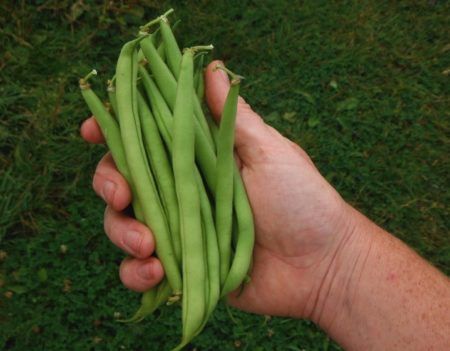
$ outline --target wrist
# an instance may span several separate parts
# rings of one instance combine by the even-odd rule
[[[358,282],[363,276],[367,261],[370,254],[373,242],[373,237],[370,232],[370,227],[374,225],[364,216],[349,205],[345,204],[345,224],[338,236],[334,246],[330,253],[329,258],[324,264],[324,273],[319,285],[316,289],[316,300],[310,314],[310,319],[332,336],[334,328],[342,321],[344,320],[354,296]]]
[[[312,311],[311,318],[317,324],[332,338],[347,350],[443,349],[448,345],[449,337],[441,325],[449,325],[450,319],[448,313],[450,303],[448,298],[450,290],[448,279],[399,240],[383,230],[356,210],[351,209],[353,220],[349,230],[339,243],[328,265],[317,293],[315,307]]]

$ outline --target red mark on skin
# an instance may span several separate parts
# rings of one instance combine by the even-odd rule
[[[396,276],[395,272],[390,272],[387,277],[387,281],[391,281],[395,280]]]

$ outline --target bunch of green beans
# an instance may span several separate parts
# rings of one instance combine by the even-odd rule
[[[95,70],[79,81],[83,97],[99,125],[118,169],[130,185],[133,197],[132,205],[136,219],[150,227],[156,240],[156,254],[164,266],[165,277],[157,286],[143,294],[141,304],[134,316],[122,322],[139,322],[163,304],[182,305],[182,342],[173,350],[180,350],[202,331],[220,298],[241,286],[245,282],[249,272],[254,241],[254,229],[252,213],[243,183],[234,159],[234,129],[241,77],[221,66],[216,68],[225,71],[232,79],[219,126],[202,109],[204,87],[203,74],[204,53],[210,51],[213,46],[195,46],[181,51],[167,17],[173,10],[169,11],[141,27],[138,37],[123,46],[118,59],[114,78],[108,81],[108,103],[104,104],[92,90],[88,80],[96,74]]]

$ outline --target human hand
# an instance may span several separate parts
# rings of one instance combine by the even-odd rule
[[[261,119],[244,100],[240,99],[236,124],[236,155],[255,218],[256,238],[251,279],[240,295],[236,292],[229,297],[229,303],[246,311],[275,315],[299,317],[311,317],[317,307],[318,296],[326,276],[341,246],[351,231],[351,221],[350,208],[320,174],[306,153],[297,145],[285,138]],[[121,263],[120,278],[126,286],[134,290],[143,291],[156,285],[163,278],[163,270],[159,260],[150,256],[154,248],[153,237],[148,228],[135,220],[120,213],[130,202],[131,193],[125,181],[115,168],[112,158],[108,155],[98,164],[93,183],[94,189],[108,204],[105,214],[105,230],[112,242],[132,256]],[[208,67],[205,77],[207,102],[214,116],[219,119],[229,87],[228,77],[220,70],[212,70],[218,62],[212,62]],[[90,142],[102,141],[101,132],[92,117],[84,123],[81,130],[83,137]],[[137,231],[137,235],[129,233]]]
[[[321,288],[335,256],[341,245],[351,232],[353,215],[351,209],[321,175],[305,151],[269,126],[240,98],[237,114],[235,142],[236,156],[254,215],[256,234],[251,280],[244,288],[242,292],[237,291],[229,296],[229,302],[236,307],[251,312],[283,316],[302,317],[312,317]],[[206,97],[209,107],[215,118],[219,119],[229,87],[228,77],[222,72],[212,70],[216,62],[209,65],[206,74]]]
[[[123,212],[131,202],[132,195],[128,184],[116,167],[109,151],[100,161],[97,166],[93,179],[93,189],[107,204],[104,215],[104,229],[110,241],[130,256],[123,260],[119,270],[120,278],[124,285],[132,290],[142,292],[155,286],[162,280],[164,273],[161,263],[153,254],[155,247],[154,237],[148,227],[135,219],[128,216]],[[82,124],[80,132],[83,138],[88,142],[98,144],[105,143],[102,133],[94,117],[90,117]]]

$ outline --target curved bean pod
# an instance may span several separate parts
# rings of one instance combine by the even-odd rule
[[[166,64],[161,58],[151,40],[145,38],[140,44],[146,58],[147,58],[150,69],[154,76],[156,82],[167,104],[171,108],[172,112],[174,108],[178,77],[174,76]],[[194,103],[194,112],[198,123],[202,132],[202,138],[206,138],[208,143],[214,148],[214,144],[202,111],[201,106],[196,97],[195,91],[192,91],[193,97],[195,96]],[[173,51],[166,50],[166,56],[173,55]],[[213,46],[205,47],[205,49],[211,50]]]
[[[241,176],[237,167],[234,167],[234,207],[236,216],[237,230],[236,247],[232,263],[225,281],[222,287],[221,296],[223,297],[240,286],[245,279],[250,270],[255,237],[254,230],[254,223],[252,211]]]
[[[212,208],[203,183],[200,173],[196,169],[196,176],[199,189],[201,215],[204,231],[204,239],[206,255],[205,259],[207,266],[206,306],[206,310],[202,325],[198,329],[195,335],[197,335],[202,331],[219,300],[220,296],[220,262],[219,249],[217,239],[216,229],[214,225],[214,218]]]
[[[155,83],[145,68],[141,64],[139,68],[139,73],[148,98],[152,106],[155,116],[158,112],[160,118],[163,120],[159,122],[161,125],[158,124],[158,127],[167,145],[168,139],[168,134],[172,135],[171,134],[173,120],[171,111],[164,100],[160,92]]]
[[[217,143],[216,181],[215,198],[216,202],[215,223],[217,232],[220,255],[220,276],[221,284],[223,284],[228,274],[231,258],[232,219],[233,209],[233,169],[235,164],[234,155],[234,133],[240,82],[239,77],[233,74],[230,88],[225,103],[220,122]],[[221,69],[226,69],[223,67],[217,67]]]
[[[183,330],[182,345],[188,343],[194,336],[203,321],[205,314],[205,283],[206,275],[204,257],[204,250],[200,212],[200,199],[195,175],[194,138],[195,134],[194,127],[194,118],[192,101],[193,81],[193,49],[187,49],[183,55],[176,96],[176,102],[174,107],[173,128],[172,160],[180,214],[183,263],[183,287],[182,304]]]
[[[203,75],[204,75],[203,69],[204,61],[204,55],[200,55],[197,59],[196,67],[196,71],[194,77],[195,83],[194,81],[195,86],[195,90],[197,97],[200,102],[203,101],[204,95],[204,79]]]
[[[123,46],[117,63],[116,74],[116,92],[118,113],[120,121],[122,139],[132,179],[135,185],[138,198],[141,204],[146,224],[151,228],[156,240],[156,251],[164,267],[165,272],[174,294],[180,294],[182,290],[182,282],[170,236],[166,219],[159,199],[154,180],[148,168],[143,151],[143,146],[138,141],[142,140],[137,129],[137,125],[139,120],[137,108],[137,90],[136,85],[138,64],[137,59],[136,46],[142,37],[127,43]]]
[[[171,108],[174,108],[167,101],[168,99],[167,94],[171,89],[166,82],[172,80],[162,76],[158,70],[166,71],[166,74],[172,75],[163,61],[161,66],[159,63],[159,56],[155,59],[155,53],[147,39],[141,43],[141,47],[149,62],[149,65],[154,73],[155,81],[159,76],[159,81],[154,82],[148,72],[144,72],[145,68],[140,68],[140,72],[144,86],[151,102],[160,112],[159,117],[165,119],[166,129],[170,131],[172,123],[167,116],[171,115]],[[197,162],[206,180],[210,192],[214,194],[215,174],[215,155],[213,146],[215,142],[209,143],[208,139],[203,130],[199,124],[197,119],[195,119],[195,154]],[[166,96],[160,86],[166,87]],[[176,82],[172,76],[174,85],[176,91]],[[164,95],[164,99],[159,98]],[[160,88],[158,90],[157,83]]]
[[[206,247],[207,254],[206,258],[207,264],[208,286],[207,293],[207,312],[205,316],[203,324],[199,331],[203,328],[217,303],[220,296],[219,256],[216,232],[214,225],[214,217],[212,211],[210,202],[201,175],[196,166],[195,167],[196,179],[199,190],[201,215],[205,231],[205,236],[204,240]],[[158,89],[146,70],[141,66],[139,71],[143,82],[154,110],[155,119],[157,120],[159,130],[166,144],[169,154],[172,154],[172,132],[173,118],[168,107],[163,100]],[[158,116],[159,110],[163,111],[164,118]]]
[[[169,226],[174,250],[178,263],[181,264],[181,245],[179,229],[179,216],[177,200],[175,189],[175,185],[171,165],[153,116],[143,96],[139,91],[137,95],[138,99],[139,117],[141,122],[142,132],[144,139],[144,144],[151,168],[155,178],[161,196],[161,200],[164,206]]]
[[[157,289],[151,289],[146,291],[142,294],[141,300],[141,304],[139,308],[131,318],[125,319],[119,319],[116,321],[123,323],[137,323],[143,320],[147,316],[153,313],[157,307],[156,304]]]
[[[103,134],[114,161],[119,171],[124,177],[130,185],[133,195],[132,205],[137,219],[141,221],[143,220],[142,209],[136,196],[136,193],[133,181],[132,181],[125,154],[118,123],[112,116],[105,107],[102,102],[91,88],[91,87],[87,80],[93,75],[97,75],[95,70],[79,81],[81,93],[92,114],[98,123]]]
[[[160,31],[162,39],[165,44],[165,48],[168,65],[175,78],[179,76],[180,69],[180,65],[182,58],[182,54],[172,30],[170,26],[166,16],[163,16],[160,21]]]
[[[176,80],[178,79],[180,67],[181,57],[182,57],[181,52],[173,32],[173,28],[170,27],[166,15],[162,15],[161,18],[159,27],[162,38],[162,40],[165,44],[166,56],[168,65]],[[210,133],[200,102],[202,100],[203,94],[201,91],[201,84],[199,84],[199,88],[195,90],[194,97],[194,112],[199,123],[209,142],[211,143],[213,139]],[[213,149],[216,146],[212,143]],[[202,83],[203,79],[201,79]]]

